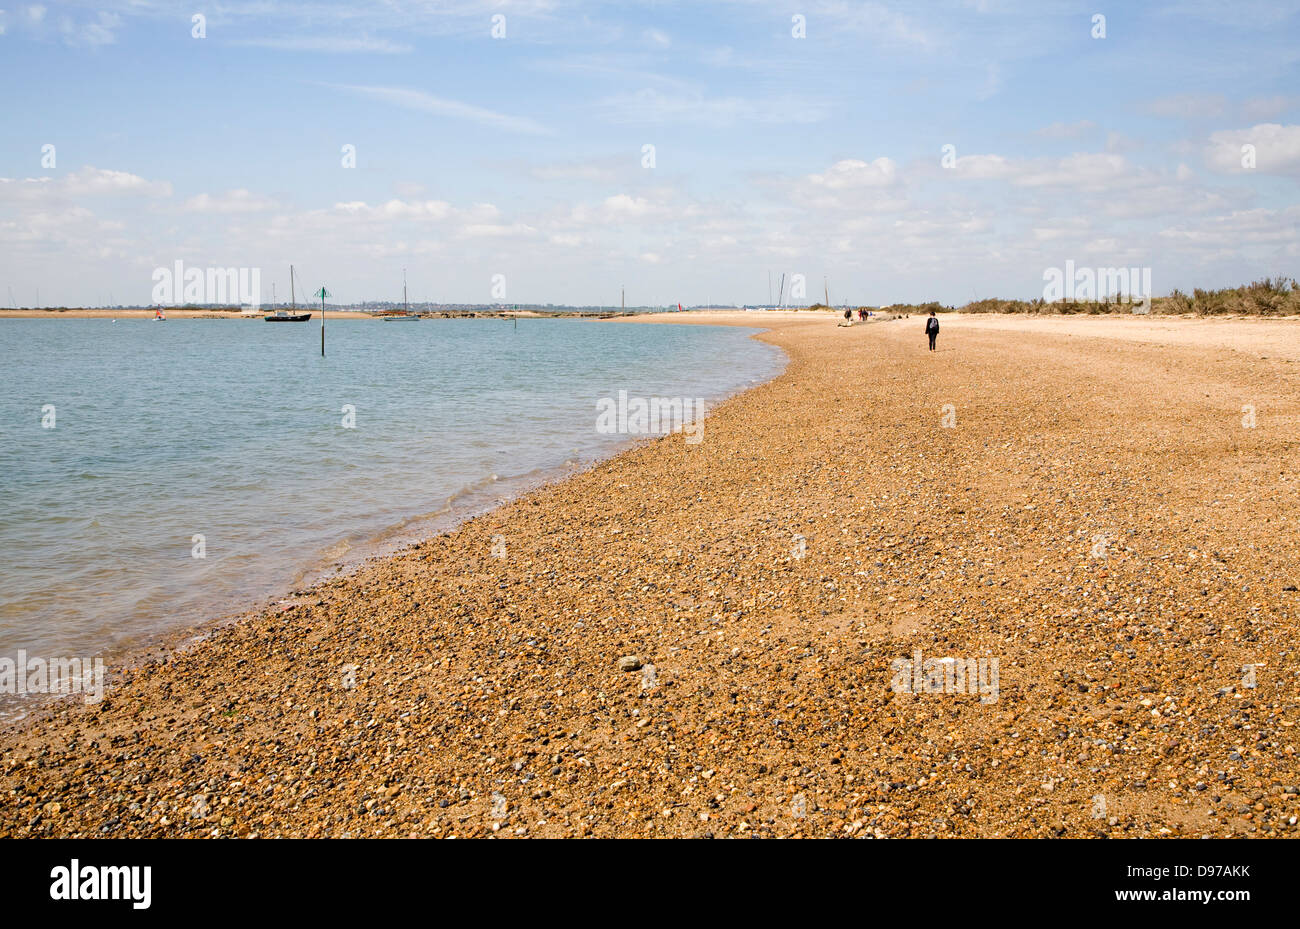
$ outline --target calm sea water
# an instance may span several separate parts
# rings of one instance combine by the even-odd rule
[[[617,450],[629,439],[595,432],[596,401],[626,389],[630,396],[702,397],[712,401],[774,375],[785,363],[779,351],[748,338],[750,331],[721,327],[634,326],[574,320],[427,320],[417,322],[337,321],[328,324],[328,358],[320,359],[318,323],[267,325],[257,320],[0,320],[0,655],[88,656],[120,654],[165,633],[283,593],[323,568],[429,532],[526,485]],[[54,407],[54,429],[41,426],[45,406]],[[344,428],[345,405],[355,409],[355,428]],[[194,558],[195,535],[202,535],[206,557]]]

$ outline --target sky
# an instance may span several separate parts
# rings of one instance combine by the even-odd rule
[[[259,268],[263,303],[287,294],[290,262],[308,287],[327,286],[338,303],[400,298],[404,268],[413,300],[617,305],[624,287],[629,305],[768,303],[768,280],[787,276],[787,301],[866,304],[1041,297],[1048,268],[1150,267],[1154,293],[1239,285],[1268,275],[1300,276],[1300,3],[1255,1],[843,0],[616,0],[227,2],[144,0],[27,4],[0,3],[0,300],[11,306],[123,304],[149,304],[158,268]]]

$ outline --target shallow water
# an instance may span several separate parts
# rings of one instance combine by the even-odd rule
[[[750,330],[722,327],[633,326],[574,320],[443,320],[399,324],[343,320],[327,323],[328,357],[319,357],[319,323],[266,325],[258,320],[0,320],[0,655],[91,656],[119,654],[159,636],[285,591],[325,565],[428,530],[537,479],[614,452],[630,438],[596,432],[596,401],[626,389],[629,395],[718,399],[775,374],[785,363],[779,350],[749,338]],[[355,429],[343,426],[347,404],[355,409]],[[53,429],[42,426],[45,406],[53,405]],[[193,557],[201,534],[204,557]]]

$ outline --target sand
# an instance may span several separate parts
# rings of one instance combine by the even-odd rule
[[[826,314],[692,314],[648,321],[760,324],[792,360],[785,374],[712,410],[699,445],[676,435],[646,443],[582,474],[531,493],[444,535],[214,632],[204,644],[133,673],[97,706],[69,706],[6,736],[0,761],[0,835],[473,836],[1298,836],[1297,641],[1300,594],[1300,373],[1278,339],[1298,340],[1289,325],[1251,321],[1157,322],[944,318],[938,353],[927,352],[919,317],[841,328]],[[905,664],[919,653],[923,667],[945,657],[999,670],[995,692],[925,692]]]

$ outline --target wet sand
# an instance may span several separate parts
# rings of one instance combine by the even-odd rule
[[[677,435],[649,442],[568,480],[540,489],[437,538],[219,630],[198,647],[137,670],[97,706],[72,705],[3,738],[1,835],[462,836],[1025,836],[1298,835],[1296,614],[1300,607],[1300,383],[1289,320],[1260,339],[1257,320],[1157,321],[1167,337],[1119,321],[944,317],[938,352],[927,352],[920,317],[842,328],[827,314],[689,313],[647,320],[759,325],[792,359],[785,374],[712,410],[699,445]],[[997,662],[997,687],[944,693],[941,658]],[[918,654],[937,691],[905,667]]]

